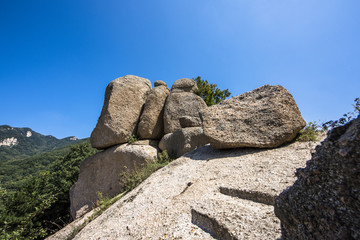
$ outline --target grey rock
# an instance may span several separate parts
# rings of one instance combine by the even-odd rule
[[[159,144],[159,141],[157,140],[145,139],[147,140],[139,140],[132,143],[132,145],[149,145],[157,148]]]
[[[161,140],[159,144],[159,148],[164,151],[165,149],[169,154],[169,155],[177,158],[199,147],[206,145],[208,141],[207,137],[203,133],[202,127],[192,127],[188,128],[179,129],[173,133],[166,134]]]
[[[186,116],[182,116],[184,117],[180,117],[179,120],[181,128],[194,127],[202,127],[202,122],[200,118],[201,117],[194,117]]]
[[[193,93],[198,89],[197,86],[196,82],[194,80],[186,78],[184,78],[176,80],[172,86],[171,91],[173,93],[187,92],[191,92]]]
[[[162,86],[162,85],[167,87],[167,85],[164,81],[158,80],[157,79],[154,83],[154,87]]]
[[[136,145],[125,144],[121,145],[115,146],[86,159],[81,163],[79,176],[77,182],[72,187],[70,191],[71,211],[71,216],[75,219],[92,209],[97,199],[98,199],[97,192],[101,192],[104,197],[112,197],[119,193],[123,187],[120,181],[120,174],[126,171],[132,171],[147,161],[145,160],[153,160],[157,155],[158,150],[154,147],[146,145]]]
[[[302,117],[295,101],[290,93],[282,86],[276,86],[266,85],[251,91],[224,101],[208,108],[203,112],[202,116],[204,132],[209,138],[212,147],[217,148],[232,148],[247,147],[266,148],[277,147],[294,139],[298,133],[306,124]]]
[[[276,200],[275,205],[275,214],[281,221],[281,226],[283,239],[360,239],[360,159],[360,120],[359,118],[343,126],[339,127],[332,130],[313,155],[311,160],[307,162],[306,167],[296,171],[297,180],[291,187],[282,192]]]
[[[169,97],[167,98],[164,110],[164,130],[165,134],[173,132],[181,128],[180,121],[179,119],[183,117],[187,117],[200,118],[200,114],[203,110],[207,108],[206,104],[202,98],[193,93],[187,92],[183,92],[181,93],[171,93]]]
[[[143,139],[160,139],[164,134],[164,130],[163,117],[165,101],[170,94],[169,88],[165,85],[160,85],[153,88],[149,93],[145,103],[143,112],[141,115],[137,131],[138,136]]]
[[[187,154],[154,173],[136,188],[127,194],[89,224],[75,236],[74,240],[86,239],[174,239],[203,240],[226,239],[277,239],[281,236],[280,221],[275,216],[271,201],[288,186],[292,185],[295,180],[294,172],[297,168],[305,166],[307,160],[311,157],[310,152],[318,142],[296,142],[279,148],[271,149],[237,149],[221,150],[213,149],[209,146],[203,146]]]
[[[129,75],[115,79],[106,88],[104,104],[97,124],[90,137],[91,144],[94,148],[101,149],[107,148],[119,144],[127,142],[132,134],[136,133],[136,129],[139,118],[148,93],[151,89],[151,82],[147,79]]]

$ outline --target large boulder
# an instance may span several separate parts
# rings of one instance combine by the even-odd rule
[[[120,175],[121,173],[134,171],[137,167],[139,167],[148,160],[153,160],[157,155],[157,148],[147,145],[137,145],[123,144],[105,150],[105,151],[98,153],[82,162],[80,168],[80,173],[77,182],[72,187],[70,191],[71,210],[71,214],[74,219],[89,211],[94,206],[94,202],[98,199],[97,192],[101,192],[104,197],[110,197],[115,195],[121,191],[123,187],[120,182]]]
[[[167,98],[164,110],[164,128],[165,134],[174,132],[179,129],[181,129],[180,118],[187,117],[191,117],[193,120],[193,122],[197,122],[200,124],[197,126],[201,126],[200,113],[207,107],[206,104],[202,98],[195,94],[190,92],[181,92],[179,93],[171,93],[169,97]]]
[[[159,144],[159,148],[164,151],[165,150],[173,157],[177,158],[199,147],[206,145],[208,141],[207,137],[203,133],[202,127],[190,127],[188,128],[183,128],[178,130],[173,133],[166,134],[161,140]]]
[[[160,139],[164,135],[164,131],[163,116],[165,102],[167,98],[170,94],[168,87],[160,82],[161,85],[158,85],[160,81],[155,81],[157,86],[152,89],[149,93],[144,106],[144,110],[141,116],[137,131],[138,136],[143,139]]]
[[[127,142],[130,136],[135,133],[136,127],[144,104],[146,100],[147,94],[151,89],[151,82],[147,79],[130,75],[126,75],[126,76],[115,79],[106,88],[104,104],[97,124],[90,137],[91,145],[95,148],[102,149]]]
[[[282,192],[276,200],[275,205],[275,214],[281,220],[281,224],[283,239],[360,239],[360,146],[360,120],[359,118],[344,126],[332,130],[325,141],[317,148],[310,161],[308,161],[306,167],[296,171],[297,180],[294,185]]]
[[[176,80],[172,86],[171,91],[173,93],[188,92],[192,92],[194,93],[198,88],[197,89],[197,84],[194,80],[186,78],[184,78]]]
[[[290,93],[282,86],[276,86],[266,85],[251,91],[224,101],[208,108],[203,112],[202,116],[204,132],[209,138],[212,147],[217,148],[232,148],[247,147],[266,148],[277,147],[295,138],[298,133],[306,124],[302,117],[295,101]]]

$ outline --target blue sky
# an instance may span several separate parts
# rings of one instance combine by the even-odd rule
[[[282,85],[292,93],[306,121],[322,121],[338,119],[344,113],[352,110],[353,99],[360,96],[360,0],[275,0],[271,1],[263,0],[122,0],[66,0],[38,1],[0,0],[0,125],[5,124],[17,127],[29,127],[38,132],[61,138],[74,135],[81,138],[88,137],[95,126],[102,107],[105,89],[108,83],[118,77],[130,74],[148,78],[152,83],[156,80],[164,80],[170,88],[175,80],[185,77],[192,78],[198,76],[218,85],[222,89],[228,88],[233,96],[252,90],[265,84]]]

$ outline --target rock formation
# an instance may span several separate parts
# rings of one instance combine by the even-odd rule
[[[71,210],[71,214],[74,219],[91,210],[98,197],[96,192],[101,192],[104,197],[111,197],[117,194],[121,191],[122,187],[120,183],[120,174],[126,171],[132,171],[136,168],[141,166],[146,160],[153,160],[157,155],[157,148],[147,145],[137,145],[123,144],[121,145],[115,146],[84,160],[81,164],[79,177],[76,183],[70,190]]]
[[[180,121],[179,119],[183,117],[192,117],[195,121],[200,123],[197,127],[201,126],[200,114],[207,106],[203,99],[197,95],[192,92],[196,89],[196,82],[190,79],[180,79],[174,82],[172,87],[170,96],[167,98],[164,111],[164,126],[165,134],[174,132],[181,128]]]
[[[182,78],[175,81],[171,89],[171,92],[174,93],[189,92],[194,93],[197,89],[197,85],[195,81],[191,79],[186,78]]]
[[[217,150],[207,146],[201,147],[176,160],[153,174],[140,185],[109,208],[100,216],[88,224],[80,233],[75,236],[74,240],[91,239],[191,239],[198,240],[229,239],[277,239],[281,236],[280,221],[275,217],[272,206],[276,197],[283,189],[292,184],[295,180],[294,172],[296,168],[305,166],[306,161],[310,158],[310,150],[318,143],[296,142],[280,148],[272,149],[245,149]]]
[[[161,139],[164,134],[163,113],[165,102],[167,98],[170,94],[170,92],[166,84],[161,81],[155,81],[155,86],[149,93],[144,106],[144,110],[141,116],[137,131],[138,136],[143,139]]]
[[[292,96],[286,89],[281,86],[276,86],[266,85],[251,91],[224,101],[208,108],[202,114],[204,133],[208,137],[212,147],[217,148],[234,148],[245,147],[268,148],[277,147],[294,139],[298,133],[306,124]]]
[[[105,196],[113,196],[121,191],[120,174],[126,171],[131,171],[138,167],[147,160],[151,160],[157,156],[158,146],[176,157],[180,157],[186,153],[207,144],[210,136],[213,147],[225,148],[244,147],[248,146],[267,147],[278,146],[284,142],[291,140],[305,124],[291,95],[282,87],[268,85],[226,101],[222,104],[208,109],[203,99],[194,93],[197,88],[196,82],[187,78],[176,80],[171,89],[171,94],[165,83],[157,80],[151,90],[150,80],[129,75],[113,80],[106,89],[104,105],[99,119],[90,139],[93,147],[105,150],[83,161],[80,167],[80,174],[77,182],[72,188],[70,193],[71,205],[71,214],[75,218],[89,211],[94,205],[98,197],[96,192],[100,192]],[[130,145],[126,143],[133,133],[137,133],[141,140]],[[194,222],[201,221],[202,216],[194,217]],[[201,118],[201,113],[205,111]]]
[[[103,149],[119,144],[127,142],[130,136],[135,133],[136,127],[144,104],[146,100],[147,94],[151,88],[151,84],[149,80],[135,76],[129,75],[113,80],[106,88],[104,104],[97,124],[91,135],[90,139],[91,143],[94,148]]]
[[[334,129],[328,134],[328,138],[317,148],[310,161],[308,161],[305,168],[296,170],[297,180],[294,185],[282,192],[276,200],[275,209],[276,216],[281,220],[282,232],[283,239],[360,239],[360,146],[360,120],[359,118],[345,125]]]
[[[203,133],[202,127],[189,127],[187,128],[183,128],[178,130],[173,133],[166,134],[161,140],[159,144],[159,148],[163,151],[166,150],[170,156],[177,158],[199,147],[206,145],[208,141],[207,137]]]

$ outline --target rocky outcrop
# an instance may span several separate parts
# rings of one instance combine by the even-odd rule
[[[360,120],[359,118],[343,126],[339,127],[332,130],[324,142],[316,148],[316,153],[314,153],[311,160],[307,162],[306,168],[296,170],[297,180],[294,185],[282,192],[276,200],[275,209],[276,216],[281,220],[282,232],[283,239],[360,239],[360,138]]]
[[[275,217],[272,204],[279,193],[295,181],[294,172],[296,168],[305,166],[306,161],[310,158],[310,150],[318,143],[297,142],[280,148],[272,149],[246,149],[217,150],[207,146],[201,147],[176,160],[153,174],[136,188],[113,205],[100,216],[87,225],[74,239],[170,239],[196,239],[200,240],[227,239],[277,239],[281,236],[280,221]]]
[[[181,92],[179,93],[171,93],[169,97],[167,98],[164,110],[164,128],[165,134],[174,132],[179,129],[181,129],[180,118],[185,117],[190,117],[200,119],[200,113],[207,107],[206,104],[202,98],[195,94],[190,92]],[[199,120],[199,127],[201,123]]]
[[[119,144],[127,142],[132,134],[136,133],[136,127],[144,104],[146,100],[147,94],[151,89],[151,82],[147,79],[138,77],[136,76],[129,75],[113,80],[106,88],[104,104],[97,124],[91,135],[90,139],[91,143],[94,148],[103,149]]]
[[[82,162],[80,168],[80,173],[77,181],[70,191],[71,210],[71,214],[74,219],[89,211],[94,206],[94,202],[98,199],[97,192],[101,192],[104,197],[113,196],[117,194],[122,190],[122,186],[120,182],[120,174],[126,171],[132,171],[143,164],[147,160],[153,160],[157,155],[157,148],[147,145],[137,145],[123,144],[108,149],[102,152],[98,153]]]
[[[141,116],[137,131],[138,136],[143,139],[160,139],[164,135],[163,112],[164,107],[166,99],[170,94],[169,90],[165,83],[156,81],[156,85],[149,93],[144,106],[144,110]]]
[[[245,147],[268,148],[277,147],[294,139],[298,133],[306,124],[292,96],[286,89],[281,86],[276,86],[266,85],[259,88],[224,101],[208,108],[202,114],[204,133],[208,136],[212,147],[217,148],[234,148]]]
[[[161,140],[159,144],[159,148],[163,151],[166,150],[170,156],[177,158],[199,147],[206,145],[208,142],[207,137],[203,133],[202,127],[190,127],[188,128],[183,128],[178,130],[173,133],[166,134]]]
[[[194,80],[186,78],[184,78],[176,80],[172,86],[171,91],[173,93],[189,92],[193,93],[198,89],[197,86],[196,82]]]

